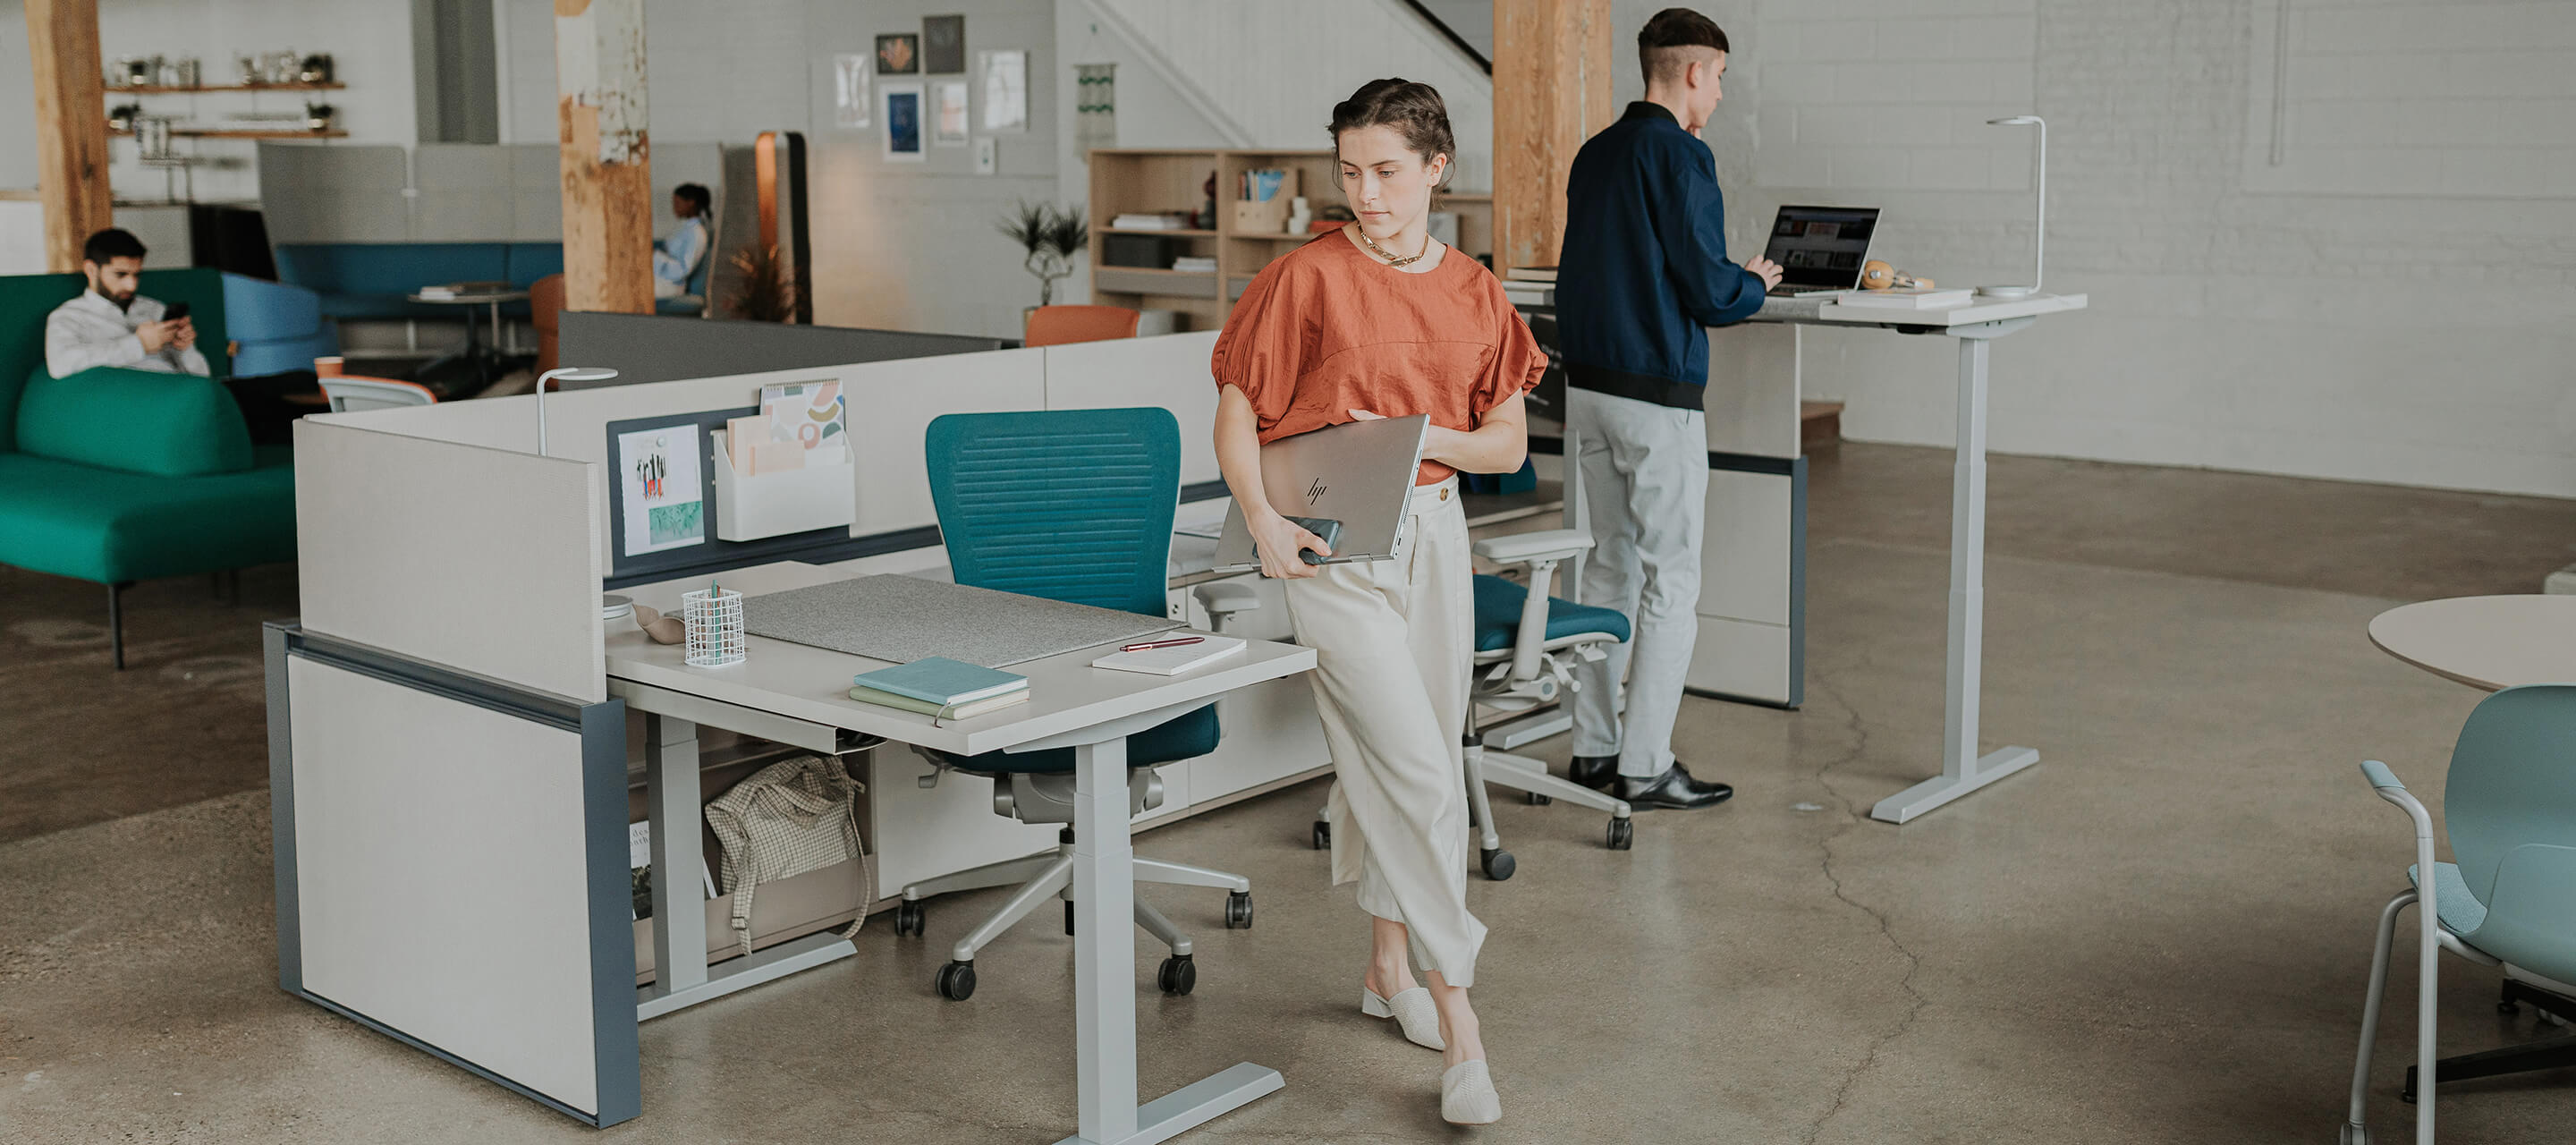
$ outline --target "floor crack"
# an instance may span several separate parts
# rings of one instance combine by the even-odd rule
[[[1830,674],[1820,665],[1810,673],[1815,689],[1847,715],[1844,727],[1852,736],[1851,749],[1817,767],[1812,776],[1828,797],[1840,805],[1844,825],[1819,841],[1820,871],[1829,883],[1833,897],[1873,920],[1886,943],[1908,962],[1899,984],[1911,1000],[1900,1020],[1886,1033],[1872,1040],[1861,1061],[1844,1076],[1836,1088],[1832,1105],[1808,1127],[1802,1138],[1803,1145],[1814,1145],[1829,1122],[1845,1109],[1859,1080],[1870,1071],[1882,1050],[1909,1031],[1928,1004],[1928,998],[1914,985],[1922,960],[1895,935],[1886,914],[1849,896],[1835,870],[1833,844],[1864,821],[1854,800],[1835,789],[1827,773],[1858,760],[1867,752],[1871,732],[1855,705],[1849,703],[1833,685]],[[1857,666],[1866,667],[1869,661],[1865,655]]]

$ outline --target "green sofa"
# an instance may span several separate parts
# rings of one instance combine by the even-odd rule
[[[0,564],[107,585],[112,665],[123,668],[121,590],[137,580],[215,572],[295,559],[295,510],[291,449],[254,446],[237,407],[217,380],[103,367],[56,380],[45,370],[43,339],[46,314],[85,287],[81,275],[0,276]],[[218,271],[193,269],[145,272],[140,291],[163,302],[190,302],[202,349],[218,379],[226,374],[224,292]]]

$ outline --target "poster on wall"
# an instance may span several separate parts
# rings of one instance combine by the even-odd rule
[[[987,134],[1026,133],[1029,125],[1027,86],[1027,52],[1023,50],[995,50],[978,53],[982,85],[982,130]]]
[[[933,74],[957,74],[965,71],[965,18],[962,14],[924,17],[921,47],[924,71]]]
[[[704,543],[706,537],[699,426],[691,424],[662,427],[618,435],[618,471],[622,486],[624,555],[629,557]]]
[[[875,42],[877,70],[883,75],[916,74],[920,71],[919,36],[913,33],[877,35]]]
[[[1115,78],[1116,65],[1112,63],[1074,64],[1077,83],[1077,116],[1076,147],[1080,152],[1117,146]]]
[[[865,129],[872,125],[872,85],[871,55],[854,53],[838,55],[834,57],[835,96],[835,127],[846,130]]]
[[[962,147],[968,143],[970,131],[969,104],[969,85],[963,79],[937,82],[933,87],[935,120],[934,144],[944,147]]]
[[[920,162],[924,160],[924,85],[916,83],[884,83],[880,89],[885,130],[884,143],[884,159],[894,162]]]

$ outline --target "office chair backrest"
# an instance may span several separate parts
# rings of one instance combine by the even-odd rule
[[[2448,773],[2444,798],[2445,828],[2465,884],[2488,908],[2487,918],[2472,937],[2476,947],[2513,964],[2562,981],[2576,981],[2576,684],[2545,684],[2508,688],[2481,701],[2464,725]]]
[[[388,408],[434,404],[435,394],[423,386],[404,381],[343,375],[319,380],[332,413],[355,412]]]
[[[1030,318],[1023,344],[1033,347],[1134,337],[1141,319],[1138,311],[1120,307],[1085,305],[1058,305],[1039,307]]]
[[[955,580],[962,584],[1156,616],[1164,615],[1170,543],[1177,499],[1180,449],[1177,420],[1164,408],[1131,408],[1014,413],[949,414],[928,426],[925,452],[934,502]]]

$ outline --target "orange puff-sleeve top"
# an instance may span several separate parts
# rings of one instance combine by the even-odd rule
[[[1264,443],[1352,420],[1355,408],[1392,418],[1427,414],[1432,425],[1472,432],[1490,410],[1538,383],[1546,358],[1490,270],[1453,248],[1429,273],[1409,273],[1387,266],[1333,231],[1275,260],[1255,277],[1224,326],[1211,360],[1215,383],[1240,388],[1258,415],[1258,440]],[[1438,484],[1455,470],[1426,459],[1418,470],[1417,485]]]

